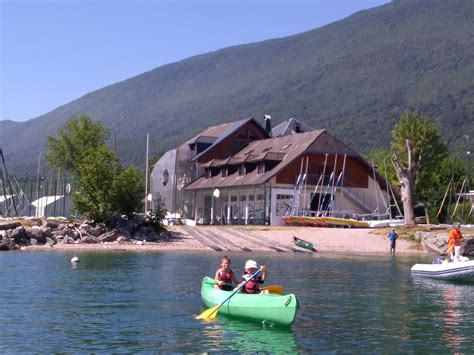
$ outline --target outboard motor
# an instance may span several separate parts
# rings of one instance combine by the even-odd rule
[[[432,260],[432,264],[441,264],[445,261],[445,257],[439,256],[438,256]]]

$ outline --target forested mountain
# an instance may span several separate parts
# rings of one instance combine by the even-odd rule
[[[150,132],[151,156],[175,147],[177,143],[214,124],[243,119],[252,116],[263,121],[263,114],[270,114],[274,125],[290,117],[294,117],[317,129],[325,128],[359,152],[363,153],[377,147],[389,148],[391,130],[405,108],[418,109],[438,124],[452,151],[465,153],[474,136],[474,0],[398,0],[382,6],[357,13],[345,19],[308,32],[288,37],[226,48],[160,67],[129,79],[97,90],[39,117],[22,123],[0,121],[0,142],[11,170],[19,175],[36,170],[39,150],[44,149],[45,137],[51,135],[71,117],[84,114],[101,121],[116,134],[118,151],[123,161],[143,167],[145,154],[145,134]]]

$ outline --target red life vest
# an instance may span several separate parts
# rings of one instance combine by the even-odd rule
[[[252,294],[256,294],[260,293],[260,284],[263,283],[261,276],[257,276],[253,278],[244,286],[243,291],[245,293]],[[244,280],[246,280],[245,276],[241,278]],[[248,275],[247,278],[251,276],[252,275]]]
[[[226,284],[230,284],[228,285],[224,285],[221,287],[219,287],[223,290],[227,290],[228,291],[233,289],[233,285],[232,287],[231,285],[233,281],[233,277],[234,273],[233,273],[232,269],[228,269],[230,270],[226,272],[221,269],[219,270],[220,276],[220,280],[224,282]]]

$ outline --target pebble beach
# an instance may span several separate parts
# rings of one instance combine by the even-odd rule
[[[56,244],[52,246],[32,246],[23,248],[23,250],[56,250],[60,251],[69,250],[122,250],[150,252],[155,252],[175,250],[186,251],[214,251],[218,252],[235,251],[249,252],[254,251],[268,251],[283,252],[304,251],[294,246],[293,240],[294,236],[312,243],[318,252],[325,253],[333,252],[340,253],[367,253],[382,254],[389,253],[388,228],[376,229],[319,228],[313,227],[280,227],[258,226],[206,226],[192,227],[175,225],[167,227],[172,236],[168,241],[152,242],[129,241],[94,244]],[[397,242],[396,252],[402,254],[418,254],[427,252],[420,243],[406,237],[401,236]]]

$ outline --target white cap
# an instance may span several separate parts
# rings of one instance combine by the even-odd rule
[[[256,269],[258,268],[257,263],[256,261],[252,260],[248,260],[245,264],[245,269],[255,268]]]

